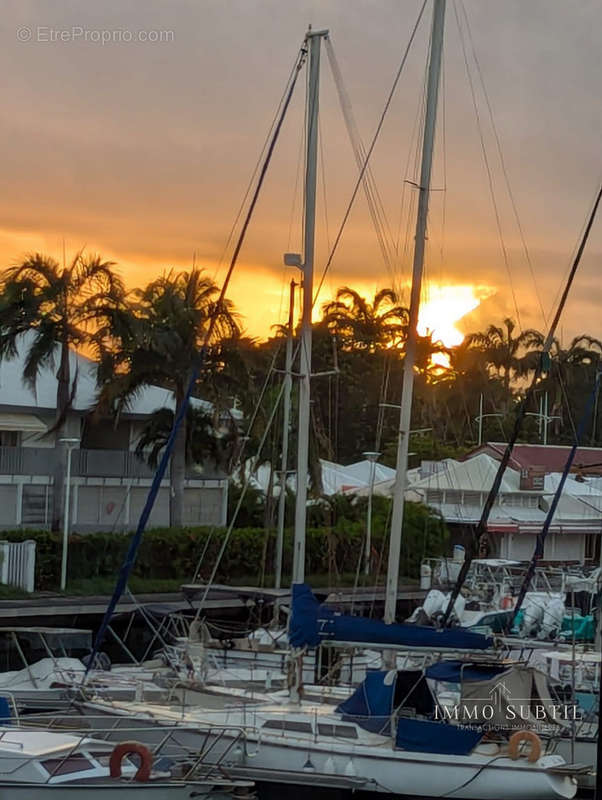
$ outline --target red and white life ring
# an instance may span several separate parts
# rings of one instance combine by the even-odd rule
[[[527,760],[532,763],[536,762],[540,758],[542,750],[541,740],[537,734],[530,730],[523,730],[513,733],[509,740],[508,752],[511,759],[515,760],[519,758],[520,752],[520,745],[523,741],[531,744],[530,750],[527,756]]]
[[[153,761],[151,753],[147,747],[141,743],[134,741],[126,741],[118,744],[112,752],[109,760],[110,776],[114,778],[121,777],[121,767],[124,756],[136,754],[140,757],[140,765],[134,777],[135,781],[144,782],[149,780]]]

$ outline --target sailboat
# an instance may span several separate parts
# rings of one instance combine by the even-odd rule
[[[354,694],[339,704],[303,702],[303,650],[328,635],[358,642],[357,632],[361,629],[359,641],[436,649],[449,648],[477,654],[491,647],[490,638],[476,633],[395,625],[401,538],[416,341],[440,72],[446,0],[434,0],[410,312],[397,459],[397,472],[389,555],[384,622],[344,617],[333,612],[325,622],[318,612],[304,579],[311,361],[311,322],[316,182],[320,45],[328,31],[308,31],[306,38],[309,62],[308,67],[305,198],[304,295],[300,372],[298,476],[293,569],[293,613],[289,630],[293,651],[290,663],[291,691],[288,698],[262,697],[207,696],[205,707],[161,706],[146,703],[110,704],[92,700],[80,707],[88,725],[105,724],[107,715],[112,717],[116,736],[144,721],[154,723],[145,734],[157,742],[166,726],[182,726],[178,738],[183,747],[205,749],[218,756],[244,730],[244,744],[232,750],[230,767],[242,769],[262,781],[432,797],[533,800],[575,796],[577,775],[583,768],[566,764],[561,756],[546,751],[546,744],[530,731],[518,730],[507,740],[485,741],[483,728],[467,728],[436,716],[440,705],[430,686],[428,671],[385,669],[368,675]],[[395,650],[384,649],[385,666],[395,667]],[[532,744],[527,754],[522,753],[525,742]]]

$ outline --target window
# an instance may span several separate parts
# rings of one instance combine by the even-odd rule
[[[93,764],[89,760],[82,756],[75,755],[63,759],[59,758],[52,759],[48,759],[42,762],[42,765],[49,774],[54,776],[59,775],[65,775],[83,771],[93,768]]]
[[[48,524],[50,511],[49,505],[52,499],[48,492],[48,486],[44,485],[30,484],[23,484],[22,507],[22,521],[24,525],[31,524]]]
[[[14,430],[0,430],[0,446],[17,447],[19,444],[19,432]]]
[[[312,727],[310,723],[291,721],[281,719],[279,720],[270,720],[265,722],[262,727],[265,729],[270,729],[282,731],[287,731],[301,733],[312,733]]]
[[[340,738],[357,739],[358,737],[356,728],[351,726],[328,723],[318,723],[318,732],[320,735]]]

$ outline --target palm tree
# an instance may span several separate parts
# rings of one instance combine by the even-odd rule
[[[467,338],[469,345],[480,348],[486,361],[502,378],[504,388],[509,395],[511,381],[514,377],[523,375],[533,367],[532,350],[542,348],[544,336],[538,331],[530,329],[521,332],[515,336],[514,331],[517,325],[509,318],[504,318],[503,326],[489,325],[486,331],[470,334]]]
[[[128,314],[113,321],[113,341],[101,348],[99,371],[99,411],[126,409],[130,399],[145,386],[157,385],[172,389],[175,399],[175,413],[178,414],[185,400],[186,391],[199,360],[200,351],[205,342],[211,319],[215,317],[212,346],[224,338],[237,336],[238,327],[231,304],[226,300],[218,306],[219,290],[215,283],[198,269],[193,269],[189,272],[168,272],[142,289],[135,289],[130,296],[130,310]],[[187,420],[177,434],[171,459],[170,525],[181,526],[186,465]]]
[[[554,339],[551,346],[546,378],[542,382],[542,388],[552,395],[551,415],[562,417],[554,425],[554,433],[559,436],[565,411],[574,418],[578,418],[590,391],[599,364],[602,359],[602,341],[585,334],[581,334],[573,339],[567,348],[563,348],[559,340]]]
[[[210,413],[202,409],[189,406],[187,414],[186,437],[186,463],[209,465],[217,470],[230,474],[233,458],[238,451],[239,441],[238,430],[232,416]],[[160,408],[150,415],[138,440],[135,453],[141,458],[145,459],[152,469],[156,469],[161,452],[167,443],[174,421],[174,412],[167,408]]]
[[[58,457],[54,476],[52,522],[52,531],[60,528],[64,502],[63,493],[66,451],[63,443],[66,416],[72,405],[76,390],[77,374],[71,376],[69,358],[70,348],[81,348],[90,344],[93,331],[102,328],[122,302],[124,286],[113,270],[114,264],[96,256],[86,257],[80,251],[69,264],[62,267],[54,259],[38,253],[27,256],[22,263],[6,270],[0,276],[0,358],[10,359],[17,356],[22,335],[33,330],[33,337],[26,354],[23,375],[24,383],[34,391],[40,370],[47,367],[57,370],[56,420],[50,432],[54,432]]]
[[[408,322],[408,310],[399,304],[397,295],[392,289],[382,289],[376,293],[371,304],[352,288],[346,286],[338,289],[335,300],[324,305],[323,310],[323,319],[340,339],[343,347],[366,350],[372,352],[399,344],[405,337],[405,332]]]

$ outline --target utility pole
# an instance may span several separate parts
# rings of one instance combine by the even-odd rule
[[[309,453],[310,399],[312,332],[311,321],[313,302],[313,281],[315,234],[319,92],[320,56],[322,39],[328,35],[328,30],[314,31],[310,29],[306,35],[309,54],[308,68],[309,74],[306,105],[306,166],[304,188],[305,203],[303,269],[303,297],[300,360],[297,476],[294,537],[292,583],[303,583],[305,575],[306,506],[307,500]]]
[[[275,563],[275,589],[281,588],[286,500],[286,481],[288,462],[288,453],[290,418],[290,411],[292,380],[292,356],[295,292],[296,284],[294,280],[290,281],[289,309],[285,363],[285,372],[283,394],[283,417],[281,463],[280,492],[278,508],[277,533]]]
[[[424,260],[433,153],[435,136],[444,29],[445,0],[434,0],[434,6],[428,72],[426,111],[425,115],[418,206],[416,226],[408,332],[404,363],[402,396],[398,440],[395,489],[394,494],[387,576],[384,619],[387,624],[395,621],[397,600],[406,479],[414,376],[414,368],[417,340],[417,328]]]

